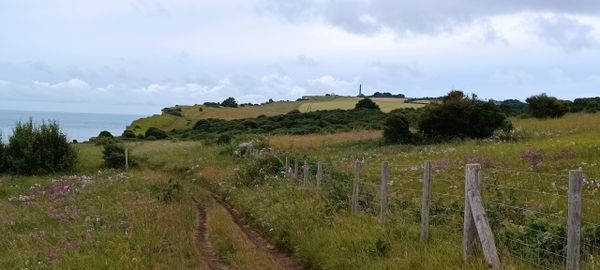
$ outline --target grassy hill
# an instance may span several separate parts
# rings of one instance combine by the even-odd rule
[[[298,101],[293,102],[287,101],[282,101],[256,106],[248,106],[235,108],[221,107],[212,107],[200,105],[186,106],[177,106],[173,108],[181,111],[181,116],[166,113],[153,115],[149,117],[139,119],[133,122],[128,128],[138,134],[143,134],[149,127],[155,127],[167,131],[174,129],[185,129],[192,128],[195,122],[200,119],[216,118],[228,120],[248,118],[254,118],[262,115],[271,116],[283,114],[287,113],[293,110],[298,110],[301,112],[308,112],[322,110],[329,110],[340,109],[347,110],[352,109],[361,98],[355,97],[312,97],[308,100]],[[410,103],[406,103],[404,99],[394,98],[372,98],[381,108],[385,112],[401,108],[420,107],[425,104]]]

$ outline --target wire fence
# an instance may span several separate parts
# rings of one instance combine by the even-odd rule
[[[487,215],[502,255],[526,265],[531,268],[548,269],[562,269],[567,262],[569,187],[569,172],[556,173],[524,171],[494,166],[482,170],[483,179],[482,184]],[[322,169],[322,182],[340,181],[339,174],[350,183],[351,179],[358,178],[357,190],[348,195],[349,202],[355,195],[359,212],[375,214],[380,210],[392,218],[398,218],[423,223],[422,211],[427,211],[430,215],[427,226],[455,227],[450,229],[460,230],[464,213],[465,201],[465,166],[457,166],[443,162],[432,162],[430,172],[430,190],[425,190],[425,164],[389,164],[389,178],[384,180],[382,171],[384,167],[383,163],[363,160],[359,161],[346,159],[340,162],[331,162],[306,161],[306,171],[304,167],[305,161],[287,158],[283,172],[289,177],[299,179],[301,184],[306,185],[302,180],[307,179],[312,183],[317,173],[315,169],[320,162]],[[581,225],[580,264],[582,269],[600,269],[594,258],[600,254],[600,210],[597,206],[600,202],[595,195],[600,186],[600,179],[592,177],[584,176],[581,198],[583,217],[580,221]],[[420,209],[424,203],[423,196],[427,193],[430,197],[427,209]],[[380,209],[385,200],[387,209]],[[309,174],[306,178],[302,175],[305,171]]]

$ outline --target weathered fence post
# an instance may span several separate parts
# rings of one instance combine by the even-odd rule
[[[298,161],[296,158],[294,161],[294,165],[293,178],[297,179],[298,177]]]
[[[360,180],[360,175],[361,163],[358,159],[355,162],[355,175],[353,185],[352,196],[351,201],[352,213],[358,213],[358,202],[359,198]]]
[[[317,165],[316,182],[316,187],[319,188],[320,188],[321,183],[322,179],[322,166],[321,162],[318,162]]]
[[[428,239],[429,231],[430,207],[431,183],[431,165],[430,161],[424,161],[423,184],[422,202],[421,217],[421,224],[420,241],[422,244],[427,243]]]
[[[479,239],[485,260],[490,269],[499,270],[501,266],[493,234],[487,218],[481,194],[482,173],[480,164],[467,164],[466,173],[465,198],[464,225],[464,236],[463,240],[464,258],[466,260],[474,253],[477,239]]]
[[[579,170],[574,170],[570,171],[569,178],[568,209],[568,218],[567,249],[566,268],[568,270],[579,270],[581,232],[582,214],[582,191],[583,173],[581,169]]]
[[[388,204],[388,192],[389,174],[390,176],[389,169],[389,163],[384,161],[382,165],[381,176],[380,199],[380,209],[379,218],[381,223],[385,223],[387,218]]]
[[[128,148],[125,148],[125,169],[128,170],[129,168],[128,152]]]
[[[475,223],[469,201],[468,195],[469,187],[471,183],[477,183],[479,187],[479,172],[481,168],[479,164],[467,164],[466,168],[465,183],[464,221],[463,250],[464,260],[466,260],[473,255],[476,246],[476,242],[477,234]]]
[[[287,157],[285,157],[285,163],[284,168],[285,176],[288,177],[290,176],[289,162],[289,158]]]
[[[309,174],[309,165],[308,165],[306,160],[304,161],[303,170],[303,184],[305,187],[309,185],[308,184],[309,178],[308,180]]]

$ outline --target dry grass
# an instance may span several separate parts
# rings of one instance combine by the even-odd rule
[[[326,146],[340,143],[374,139],[379,139],[382,135],[382,131],[374,130],[363,130],[361,131],[356,131],[340,133],[330,134],[297,135],[277,135],[269,137],[269,143],[276,148],[284,151],[303,150],[318,149]]]
[[[329,100],[330,99],[322,100],[323,99],[311,100],[302,102],[298,109],[302,112],[307,112],[323,110],[330,110],[339,109],[348,110],[353,109],[358,101],[362,99],[357,97],[339,97]],[[395,109],[406,108],[413,108],[422,107],[422,104],[409,103],[405,103],[405,99],[393,98],[372,98],[373,101],[379,105],[382,111],[387,112],[391,111]]]

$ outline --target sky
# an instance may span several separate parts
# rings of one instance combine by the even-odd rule
[[[443,1],[421,0],[226,0],[214,1],[192,0],[18,0],[0,0],[0,109],[20,110],[147,114],[160,112],[161,108],[181,104],[200,104],[207,101],[221,101],[232,95],[240,102],[260,103],[269,100],[293,100],[304,95],[334,94],[355,96],[361,83],[365,94],[381,91],[406,94],[411,97],[440,96],[455,88],[489,99],[525,98],[542,92],[565,99],[600,95],[600,0],[447,0]]]

